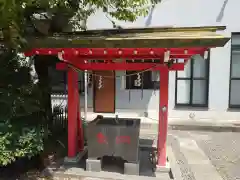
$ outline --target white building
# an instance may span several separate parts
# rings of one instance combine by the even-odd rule
[[[185,119],[218,121],[223,120],[240,120],[240,113],[238,112],[240,105],[240,78],[240,24],[237,17],[240,17],[240,0],[234,0],[162,0],[152,11],[148,17],[140,17],[135,23],[127,22],[117,22],[123,27],[135,27],[174,26],[178,27],[189,26],[210,26],[221,25],[228,26],[224,33],[233,38],[222,48],[217,48],[211,49],[209,60],[205,60],[195,56],[196,60],[191,61],[187,64],[184,72],[170,72],[169,87],[169,121],[174,120],[187,120]],[[114,101],[108,100],[110,104],[114,102],[115,108],[111,111],[121,115],[142,116],[149,117],[149,120],[156,122],[158,118],[159,100],[159,95],[157,79],[159,75],[148,73],[144,73],[145,79],[143,87],[133,87],[134,76],[130,83],[128,78],[123,79],[121,76],[126,74],[126,72],[115,72],[120,78],[116,78],[115,84],[116,86],[114,91],[117,98]],[[112,28],[112,23],[102,11],[97,11],[94,15],[89,18],[87,24],[88,29],[101,29]],[[88,97],[88,104],[89,112],[95,112],[102,102],[93,102],[93,88],[89,88]],[[81,97],[81,106],[84,107],[84,97]],[[83,80],[81,76],[82,84]],[[59,99],[53,102],[59,101]]]

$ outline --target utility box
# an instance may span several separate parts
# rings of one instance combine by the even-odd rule
[[[120,157],[128,162],[134,163],[138,163],[139,159],[139,143],[140,123],[140,119],[117,118],[107,118],[102,116],[98,116],[97,118],[90,122],[87,127],[88,154],[88,158],[92,159],[96,159],[100,158],[104,156],[109,156]]]

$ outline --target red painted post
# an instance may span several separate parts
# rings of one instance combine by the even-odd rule
[[[160,97],[159,114],[159,118],[158,135],[157,154],[158,157],[157,166],[165,167],[167,158],[166,155],[166,143],[167,137],[168,119],[168,90],[169,84],[168,86],[169,80],[169,71],[167,67],[160,71],[160,89],[159,93]],[[163,107],[165,107],[165,109],[163,112]]]
[[[76,152],[77,148],[76,149],[77,141],[77,103],[76,90],[77,74],[73,69],[69,68],[68,71],[68,157],[71,158],[76,156]]]

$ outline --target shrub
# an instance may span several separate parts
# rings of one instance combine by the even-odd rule
[[[30,157],[34,156],[43,150],[43,131],[42,124],[43,118],[39,98],[41,98],[40,94],[38,91],[37,85],[33,84],[29,71],[32,69],[28,66],[28,63],[23,63],[24,59],[11,50],[10,50],[0,54],[0,124],[0,166],[4,166],[9,164],[15,161],[19,157]]]

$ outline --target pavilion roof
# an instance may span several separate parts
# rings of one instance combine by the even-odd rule
[[[202,27],[167,27],[145,28],[117,29],[90,30],[77,32],[52,34],[47,36],[31,37],[26,38],[32,48],[98,48],[171,48],[175,48],[182,47],[186,48],[191,47],[222,47],[228,42],[230,38],[217,33],[217,31],[225,30],[225,26],[206,26]]]

